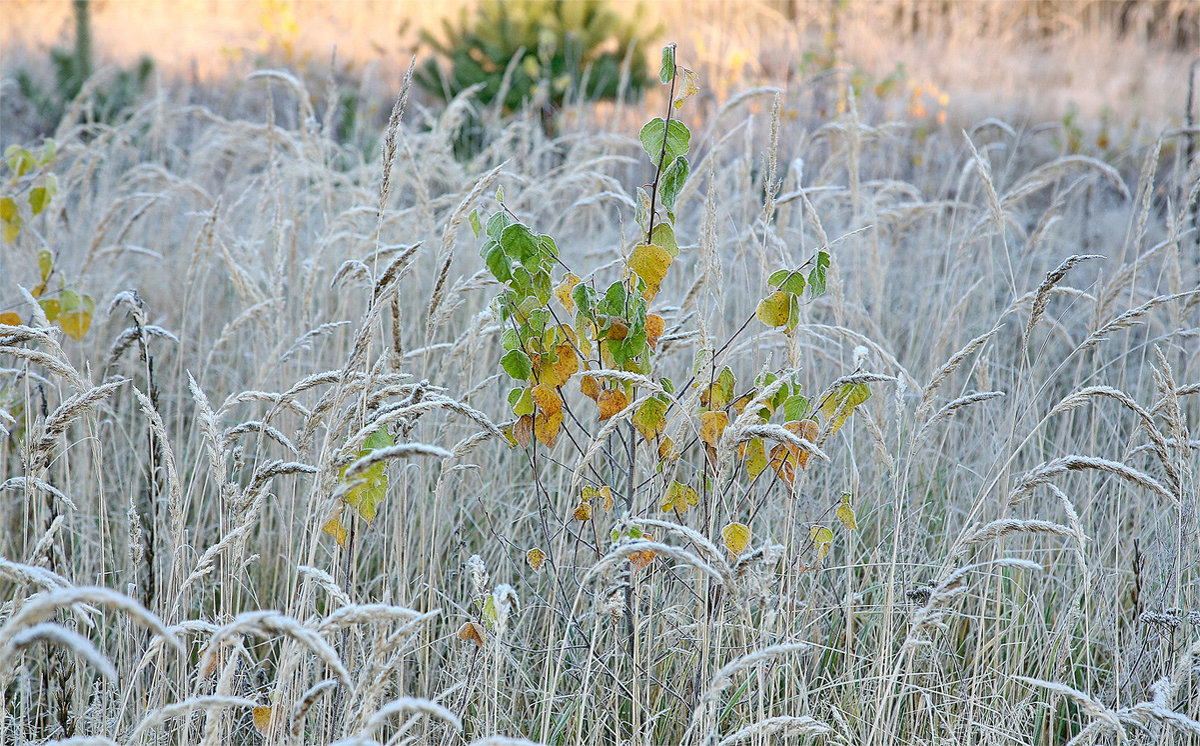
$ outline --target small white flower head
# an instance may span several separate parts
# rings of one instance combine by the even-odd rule
[[[466,569],[472,585],[472,595],[476,597],[481,597],[486,595],[488,586],[490,585],[490,578],[482,559],[478,554],[470,556],[466,564]]]
[[[496,626],[498,631],[501,635],[507,630],[509,618],[519,609],[519,599],[514,588],[508,584],[501,584],[494,590],[494,602],[496,614]]]
[[[861,369],[864,363],[870,355],[869,349],[863,345],[857,345],[853,351],[853,361],[855,369]]]

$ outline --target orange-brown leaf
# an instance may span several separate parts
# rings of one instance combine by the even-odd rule
[[[624,392],[616,389],[608,389],[601,392],[597,401],[600,411],[600,420],[603,421],[608,419],[625,409],[628,404],[628,400]]]
[[[574,348],[570,343],[562,343],[557,345],[555,349],[558,359],[553,367],[558,379],[557,385],[561,386],[564,383],[575,373],[579,370],[579,360]]]
[[[513,436],[515,441],[522,447],[527,447],[532,443],[533,435],[534,417],[527,415],[518,419],[513,428]]]
[[[601,391],[600,383],[596,377],[588,375],[580,377],[580,389],[583,394],[594,401],[598,401]]]
[[[263,735],[267,735],[273,719],[273,708],[269,706],[257,706],[253,708],[253,721],[256,729]]]
[[[459,629],[456,636],[460,640],[473,642],[478,646],[482,646],[484,641],[484,633],[480,625],[474,622],[465,622]]]
[[[586,521],[591,519],[592,515],[592,508],[590,502],[581,501],[575,510],[573,516],[576,521]]]
[[[13,325],[13,326],[22,324],[20,316],[13,312],[4,312],[0,314],[0,324]]]
[[[665,322],[662,316],[654,314],[647,314],[645,322],[645,329],[647,337],[647,341],[651,349],[657,349],[657,344],[665,329]]]
[[[716,448],[723,432],[729,424],[729,417],[723,410],[705,412],[700,415],[701,426],[700,433],[701,440],[710,447]]]

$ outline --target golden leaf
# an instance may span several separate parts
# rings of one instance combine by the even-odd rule
[[[592,508],[590,502],[581,501],[575,510],[573,515],[574,519],[581,522],[590,520],[592,516]]]
[[[575,311],[575,305],[570,293],[574,288],[580,282],[580,278],[572,273],[568,272],[556,288],[554,292],[561,305],[572,315]]]
[[[597,378],[589,375],[581,376],[580,383],[580,389],[583,394],[594,401],[597,401],[601,393],[601,388]]]
[[[755,438],[743,444],[742,449],[742,457],[744,458],[747,471],[752,479],[757,477],[767,468],[768,464],[766,456],[764,441],[760,438]]]
[[[560,386],[564,383],[575,373],[579,370],[579,360],[574,348],[570,343],[560,343],[555,348],[558,359],[553,368],[558,380],[556,385]]]
[[[540,548],[536,548],[529,549],[527,553],[527,561],[529,565],[535,572],[540,570],[546,558],[545,554]]]
[[[790,298],[788,294],[781,291],[777,291],[759,302],[756,309],[756,316],[761,322],[770,327],[778,327],[788,325],[790,313]]]
[[[602,498],[602,507],[605,512],[611,511],[614,505],[614,500],[611,488],[608,486],[603,486],[600,491],[600,495]]]
[[[681,514],[687,511],[689,507],[698,505],[698,496],[695,489],[677,481],[672,481],[661,507],[664,512],[676,512]]]
[[[817,553],[817,560],[823,560],[827,555],[833,539],[833,533],[829,528],[819,525],[813,525],[810,530],[810,541],[813,543]]]
[[[739,523],[730,523],[723,528],[721,534],[726,548],[735,558],[739,555],[746,549],[750,542],[751,532],[747,525]]]
[[[857,528],[855,512],[851,504],[851,493],[844,493],[841,502],[835,514],[847,530],[856,530]]]
[[[645,329],[649,346],[653,350],[657,349],[657,344],[665,329],[665,323],[664,318],[656,314],[647,314],[645,322]]]
[[[625,409],[628,404],[628,400],[624,392],[616,389],[608,389],[601,392],[597,401],[600,411],[600,420],[603,421],[608,419]]]
[[[672,261],[672,256],[665,248],[652,244],[639,244],[633,251],[630,257],[628,266],[630,270],[644,281],[646,286],[643,297],[651,301],[657,293]]]
[[[705,412],[700,415],[701,426],[700,433],[701,440],[710,447],[716,448],[723,432],[729,424],[729,417],[723,410]]]
[[[269,706],[257,706],[252,709],[255,728],[263,735],[267,735],[273,718],[273,709]]]
[[[21,319],[19,315],[13,312],[4,312],[0,314],[0,324],[13,325],[13,326],[21,324]]]
[[[348,531],[342,523],[339,518],[335,516],[330,518],[322,528],[322,531],[329,534],[334,537],[339,546],[345,549],[348,535]],[[336,512],[340,513],[340,509]]]

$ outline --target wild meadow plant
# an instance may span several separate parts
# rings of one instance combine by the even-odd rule
[[[987,120],[965,132],[916,138],[900,124],[862,121],[851,93],[844,114],[809,130],[780,116],[808,94],[761,88],[733,98],[704,123],[689,108],[701,83],[666,47],[662,58],[663,110],[632,136],[598,129],[548,135],[534,113],[504,123],[469,165],[453,157],[462,105],[431,112],[409,102],[406,76],[374,164],[339,137],[298,78],[282,71],[258,72],[263,117],[233,116],[157,98],[115,125],[64,120],[55,147],[25,147],[7,159],[0,362],[4,528],[0,538],[0,743],[338,743],[342,744],[1187,743],[1199,735],[1196,499],[1200,289],[1190,216],[1200,182],[1173,132],[1112,162],[1054,151],[1052,134]]]

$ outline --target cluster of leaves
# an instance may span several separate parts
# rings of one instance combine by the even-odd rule
[[[49,169],[57,154],[57,146],[54,140],[48,139],[35,151],[15,144],[5,152],[5,164],[9,173],[5,186],[4,196],[0,196],[0,222],[4,243],[11,244],[18,240],[31,220],[46,210],[58,193],[57,179]],[[71,339],[80,340],[86,335],[95,311],[95,303],[89,295],[78,293],[63,278],[56,265],[54,252],[44,248],[36,254],[36,270],[39,280],[31,291],[49,322],[57,324]],[[19,314],[4,310],[0,315],[0,323],[14,325],[24,323]],[[56,281],[57,287],[52,290],[51,283]]]
[[[353,462],[339,468],[339,479],[345,490],[333,514],[322,528],[324,532],[330,534],[342,548],[346,548],[349,532],[341,519],[345,507],[350,507],[369,524],[375,519],[377,508],[386,496],[389,482],[385,469],[385,460],[377,460],[348,480],[347,473]],[[374,451],[394,446],[394,438],[386,428],[381,428],[367,437],[362,448],[354,454],[354,462],[369,457]]]
[[[491,0],[479,4],[471,16],[463,8],[457,24],[443,20],[443,39],[423,31],[422,37],[446,62],[444,67],[432,58],[414,74],[414,81],[432,96],[448,102],[469,88],[479,86],[475,96],[484,105],[496,104],[507,113],[531,103],[542,110],[542,122],[548,132],[553,129],[556,115],[569,96],[593,101],[612,100],[624,94],[637,98],[650,82],[642,48],[643,40],[658,32],[647,27],[640,7],[628,18],[623,17],[602,0]],[[477,120],[466,125],[459,150],[471,151],[481,146],[482,128]]]
[[[664,316],[653,312],[653,304],[680,250],[676,236],[676,203],[690,172],[691,131],[672,114],[698,89],[695,73],[675,65],[673,45],[664,49],[660,80],[671,87],[667,116],[653,119],[641,129],[640,142],[653,170],[653,181],[637,190],[635,218],[642,237],[628,252],[622,278],[598,287],[594,277],[585,282],[562,263],[554,238],[533,231],[505,207],[502,190],[496,194],[500,209],[484,219],[474,212],[469,219],[482,243],[480,254],[489,271],[503,287],[491,307],[501,326],[502,368],[516,384],[507,397],[515,419],[506,431],[512,445],[532,450],[534,467],[537,447],[554,448],[569,419],[586,430],[582,417],[570,409],[565,385],[577,379],[580,392],[595,404],[595,421],[603,423],[618,416],[629,421],[627,488],[622,494],[593,472],[593,483],[584,487],[571,519],[581,523],[593,522],[620,502],[629,515],[646,510],[635,498],[639,490],[652,489],[655,507],[682,522],[718,476],[718,451],[727,428],[753,403],[760,425],[779,417],[783,428],[797,438],[776,443],[769,451],[763,436],[741,442],[736,453],[752,484],[764,473],[792,487],[798,471],[806,468],[811,451],[801,445],[835,433],[871,394],[864,384],[847,384],[810,403],[793,374],[765,373],[741,388],[731,367],[717,367],[713,350],[701,350],[691,377],[679,390],[698,390],[696,410],[683,413],[674,381],[657,375],[655,361],[665,330]],[[765,325],[791,333],[798,324],[800,304],[824,294],[830,255],[822,250],[799,267],[778,270],[768,278],[772,293],[759,304],[756,315]],[[733,520],[721,528],[720,541],[735,558],[750,546],[751,528]],[[613,544],[652,538],[628,515],[610,531]],[[638,445],[650,453],[660,479],[634,484]],[[680,446],[668,434],[669,424],[687,417],[698,437]],[[827,527],[816,525],[811,540],[817,556],[823,559],[834,536]],[[528,565],[537,571],[548,556],[537,546],[527,552]],[[630,556],[634,569],[646,568],[655,558],[651,550]],[[848,500],[836,511],[847,528],[854,528],[854,514]],[[687,453],[698,454],[699,469],[675,468]],[[609,461],[619,459],[609,443]]]

